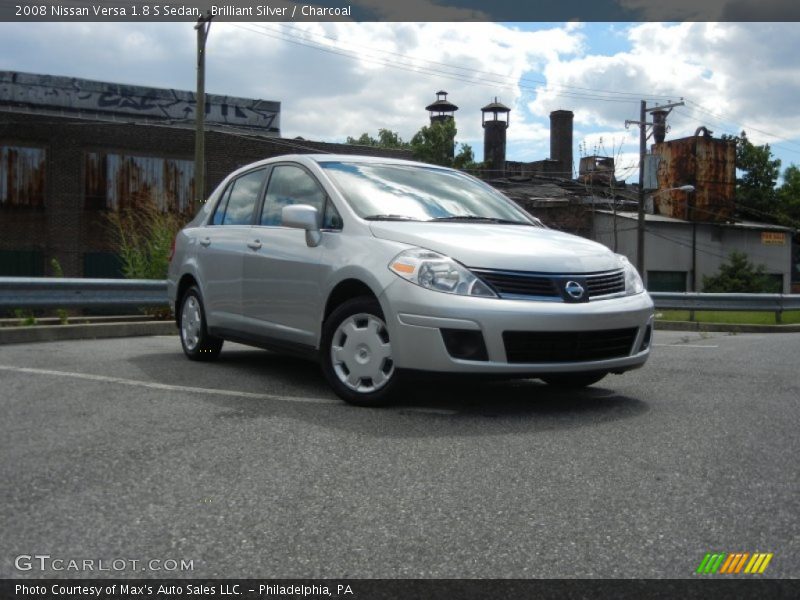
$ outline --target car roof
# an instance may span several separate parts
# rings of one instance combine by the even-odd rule
[[[312,162],[319,164],[330,162],[366,163],[381,164],[391,164],[441,169],[445,169],[445,167],[409,160],[386,157],[349,154],[334,154],[311,153],[307,154],[290,154],[275,156],[249,164],[237,170],[237,172],[249,169],[255,167],[285,161],[293,161],[305,164]]]

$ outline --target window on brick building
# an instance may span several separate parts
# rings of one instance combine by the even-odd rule
[[[45,204],[46,163],[46,153],[45,148],[0,144],[0,206],[5,207],[14,206],[40,208]]]
[[[83,276],[87,278],[124,278],[123,267],[123,262],[119,255],[111,252],[88,252],[83,254]]]
[[[687,292],[687,277],[688,273],[685,271],[648,271],[647,290],[655,292]]]
[[[194,161],[169,158],[98,152],[86,152],[85,157],[84,181],[85,203],[86,209],[98,209],[117,210],[136,207],[144,203],[151,202],[163,212],[187,213],[192,210],[192,200],[194,196]]]
[[[21,277],[40,277],[44,275],[44,267],[43,252],[36,250],[0,250],[0,276]]]

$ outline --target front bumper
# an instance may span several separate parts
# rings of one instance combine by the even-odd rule
[[[641,349],[653,321],[653,302],[647,293],[577,304],[543,301],[496,299],[452,295],[424,289],[412,283],[399,279],[386,288],[380,299],[387,321],[395,365],[399,368],[435,372],[495,374],[511,375],[600,371],[620,372],[641,367],[649,357],[650,345]],[[557,332],[596,332],[636,327],[635,339],[628,354],[612,358],[574,362],[547,362],[525,363],[508,361],[503,336],[504,331]],[[489,360],[465,360],[451,357],[441,333],[442,329],[481,331]]]

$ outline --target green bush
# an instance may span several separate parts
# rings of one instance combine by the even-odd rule
[[[63,270],[59,262],[56,258],[52,258],[50,263],[53,274],[56,278],[64,278]],[[60,324],[64,325],[68,323],[69,315],[68,310],[61,308],[60,309],[56,309],[56,313],[59,319]]]
[[[166,279],[170,254],[173,241],[183,223],[176,215],[159,210],[152,201],[144,201],[137,204],[135,208],[126,208],[119,211],[109,212],[106,217],[119,255],[122,262],[122,271],[125,277],[131,279]]]
[[[779,283],[766,274],[764,265],[755,266],[749,260],[745,253],[735,251],[730,254],[728,263],[723,263],[716,275],[703,277],[703,291],[711,293],[777,293],[781,291]]]

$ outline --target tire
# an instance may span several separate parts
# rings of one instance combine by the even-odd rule
[[[201,361],[210,361],[217,358],[223,345],[223,340],[212,336],[208,333],[204,307],[200,293],[196,286],[192,286],[185,293],[181,299],[180,307],[179,332],[184,353],[190,360]]]
[[[335,309],[323,325],[322,340],[320,350],[322,370],[327,380],[337,395],[349,403],[360,406],[375,407],[387,404],[398,386],[401,375],[394,366],[391,348],[382,310],[376,299],[366,296],[348,300]]]
[[[586,387],[598,382],[606,376],[608,372],[591,372],[587,373],[570,373],[547,375],[539,378],[551,386],[564,389],[578,389]]]

